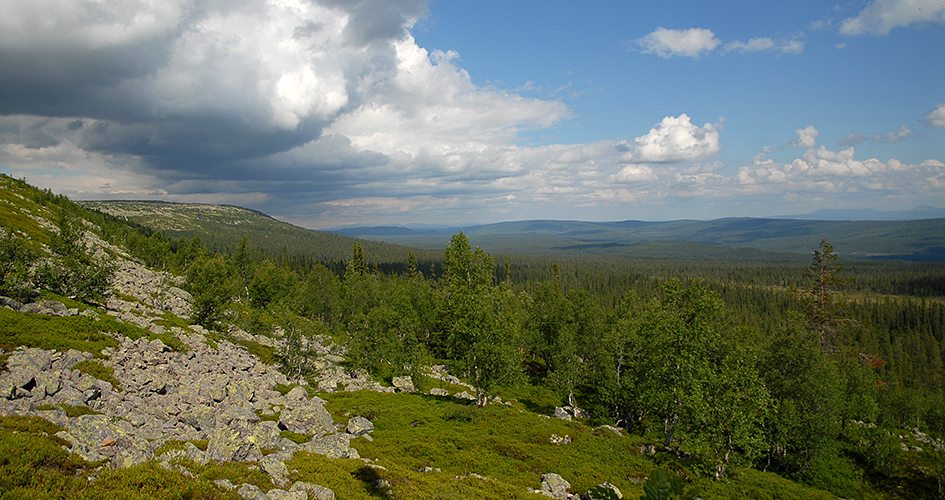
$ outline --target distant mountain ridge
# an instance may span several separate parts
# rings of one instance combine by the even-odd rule
[[[313,231],[282,222],[260,212],[233,206],[127,201],[108,201],[81,204],[164,231],[170,237],[199,236],[213,248],[234,250],[245,235],[251,246],[277,254],[309,255],[320,261],[340,262],[349,259],[354,239],[362,239],[368,259],[387,262],[406,261],[410,246],[420,261],[438,261],[452,234],[463,231],[474,245],[494,254],[596,257],[690,258],[715,260],[802,259],[826,236],[839,254],[847,257],[876,259],[901,259],[917,261],[945,261],[945,218],[931,218],[905,221],[891,220],[856,221],[771,218],[729,218],[706,221],[686,220],[655,222],[633,220],[606,222],[531,220],[452,228],[420,229],[392,226],[344,228],[331,232]],[[932,207],[919,207],[907,212],[933,214],[940,209]]]
[[[825,237],[834,245],[838,253],[857,258],[945,261],[945,218],[904,221],[865,221],[741,218],[726,218],[707,221],[683,220],[660,222],[635,221],[595,222],[544,220],[517,221],[475,226],[425,230],[389,226],[339,229],[334,232],[348,236],[429,249],[443,248],[452,234],[463,231],[473,243],[490,252],[513,254],[618,255],[637,256],[654,254],[660,256],[656,243],[687,243],[692,258],[714,258],[722,249],[710,247],[745,248],[768,252],[807,254]],[[747,258],[747,253],[741,257],[731,251],[730,258]],[[675,251],[666,257],[680,257]]]
[[[234,251],[245,236],[249,246],[276,255],[284,254],[309,257],[318,262],[341,262],[350,259],[355,238],[328,232],[308,230],[276,219],[258,211],[230,205],[223,205],[150,201],[82,201],[81,205],[161,231],[167,236],[175,239],[182,237],[198,237],[214,251]],[[401,246],[383,243],[368,237],[362,244],[369,262],[406,262],[411,249]],[[416,258],[423,262],[438,260],[442,252],[415,252]]]
[[[856,221],[906,221],[945,218],[945,209],[926,205],[921,205],[909,210],[893,211],[882,211],[868,208],[862,209],[823,209],[805,214],[771,217],[777,219]]]

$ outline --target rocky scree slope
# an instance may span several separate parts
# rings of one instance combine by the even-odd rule
[[[92,231],[85,231],[85,241],[99,260],[109,260],[117,270],[104,308],[88,308],[80,313],[95,318],[107,314],[160,335],[173,335],[185,348],[174,349],[158,339],[116,337],[118,347],[104,349],[98,362],[115,373],[111,383],[77,369],[79,364],[92,359],[94,354],[73,349],[63,352],[22,346],[7,354],[5,371],[0,372],[0,415],[40,416],[65,429],[57,435],[72,444],[67,450],[91,461],[103,461],[105,467],[124,468],[154,459],[165,467],[192,474],[174,460],[182,456],[202,465],[212,461],[255,461],[278,488],[265,494],[250,484],[241,485],[239,492],[244,498],[333,498],[334,494],[325,487],[304,483],[289,484],[285,461],[301,450],[337,458],[361,458],[349,442],[374,430],[370,421],[355,415],[346,424],[335,423],[321,400],[299,385],[285,393],[275,390],[291,383],[275,366],[264,363],[237,342],[254,341],[280,350],[281,339],[257,336],[233,328],[228,332],[209,332],[199,326],[165,328],[155,322],[170,313],[185,318],[190,308],[191,295],[179,287],[183,279],[139,265],[126,252],[99,239]],[[316,364],[318,385],[331,392],[337,389],[393,391],[364,375],[338,366],[344,350],[315,339],[315,348],[321,355]],[[80,314],[79,310],[49,300],[26,304],[2,297],[0,305],[24,313],[66,316]],[[301,444],[281,436],[286,431],[312,438]],[[206,442],[206,449],[199,448],[192,442]],[[237,488],[222,479],[221,486]],[[165,445],[183,441],[183,447]]]

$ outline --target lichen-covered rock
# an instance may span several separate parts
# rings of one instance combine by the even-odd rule
[[[126,421],[116,419],[103,415],[85,415],[69,420],[66,430],[60,432],[56,435],[72,444],[72,452],[78,454],[89,461],[96,461],[107,457],[112,450],[107,450],[108,443],[121,443],[123,449],[132,447],[133,443],[130,437],[132,429]]]
[[[315,439],[302,445],[302,450],[312,453],[321,454],[333,459],[346,457],[350,449],[349,441],[351,436],[347,434],[334,434]]]
[[[247,439],[240,430],[227,426],[220,426],[212,431],[209,440],[207,452],[211,459],[221,461],[234,461],[257,460],[263,456],[258,447]]]
[[[454,394],[454,397],[461,399],[472,400],[476,400],[476,396],[475,396],[471,394],[466,391],[461,391],[461,392]]]
[[[256,486],[248,483],[243,483],[236,492],[245,500],[269,500],[269,497],[264,493]]]
[[[360,416],[356,416],[349,419],[347,426],[347,432],[354,436],[360,436],[368,433],[374,431],[374,424],[369,420]]]
[[[408,374],[407,376],[393,377],[392,381],[392,385],[399,391],[404,392],[414,392],[415,390],[411,375],[410,377]]]
[[[287,430],[301,434],[306,434],[319,436],[335,432],[334,422],[329,412],[320,404],[311,401],[310,403],[289,407],[283,410],[280,415],[279,424]]]
[[[287,467],[283,462],[271,457],[265,457],[260,462],[260,467],[272,480],[273,484],[281,488],[289,485],[289,473]]]
[[[280,430],[277,422],[271,421],[262,421],[252,427],[252,433],[250,440],[261,448],[271,448],[280,446],[281,442]]]
[[[430,395],[439,396],[450,396],[449,392],[445,389],[439,388],[431,388],[429,392]]]
[[[335,496],[334,492],[330,489],[326,487],[310,483],[296,481],[291,487],[289,491],[298,491],[305,492],[311,498],[317,500],[334,500]]]
[[[292,389],[284,396],[287,401],[302,401],[308,398],[308,394],[304,387],[300,386],[297,386]]]
[[[572,415],[569,413],[562,407],[556,407],[554,415],[555,417],[563,420],[570,421],[572,420]]]
[[[568,492],[571,486],[569,482],[563,479],[560,475],[553,473],[547,473],[542,475],[542,482],[541,489],[534,492],[553,498],[558,499],[577,500],[579,497]]]
[[[62,373],[57,370],[47,370],[36,374],[34,378],[36,386],[44,388],[45,395],[50,396],[54,395],[60,390],[62,382]]]
[[[307,500],[307,495],[305,492],[297,491],[288,491],[280,489],[273,489],[268,491],[266,495],[269,500]]]
[[[203,405],[194,405],[188,410],[181,413],[178,417],[180,421],[185,423],[198,430],[203,430],[207,431],[213,429],[215,422],[216,414],[211,407]]]
[[[226,386],[227,394],[231,402],[247,402],[252,401],[255,391],[255,387],[252,381],[248,380],[235,380]]]

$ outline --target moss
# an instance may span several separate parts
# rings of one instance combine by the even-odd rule
[[[61,351],[72,349],[89,352],[98,357],[105,357],[100,353],[105,347],[116,348],[118,344],[116,340],[103,332],[139,333],[109,318],[98,321],[83,316],[59,317],[17,312],[0,307],[0,345],[9,350],[21,345]]]
[[[102,415],[102,413],[94,410],[86,406],[74,406],[62,404],[60,406],[65,413],[67,417],[72,418],[76,418],[85,415]]]
[[[303,434],[297,433],[289,431],[281,431],[280,436],[286,439],[288,439],[298,444],[303,444],[308,442],[312,440],[313,435]]]
[[[121,386],[120,381],[114,377],[114,369],[110,367],[107,367],[97,360],[91,359],[77,363],[73,368],[103,381],[109,382],[116,391],[121,391]]]
[[[0,498],[55,498],[86,499],[112,498],[131,499],[219,499],[236,500],[240,497],[234,492],[224,490],[205,480],[195,480],[175,471],[168,471],[151,462],[127,469],[110,471],[97,469],[98,464],[88,462],[63,450],[68,443],[54,436],[60,429],[46,420],[36,417],[0,416]]]

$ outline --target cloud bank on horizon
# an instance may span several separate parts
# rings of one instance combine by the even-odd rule
[[[309,228],[389,224],[462,224],[533,218],[561,218],[594,220],[696,218],[744,215],[773,215],[831,207],[901,209],[945,200],[945,80],[940,46],[918,51],[914,45],[945,34],[945,5],[927,0],[873,0],[852,11],[812,9],[803,26],[758,23],[770,33],[750,33],[738,22],[705,27],[663,28],[679,20],[653,11],[613,32],[608,63],[589,67],[600,47],[583,47],[571,40],[576,56],[560,55],[560,82],[541,75],[506,86],[499,77],[484,81],[464,65],[479,65],[447,46],[423,46],[460,31],[424,0],[245,0],[235,3],[182,0],[87,2],[70,0],[0,1],[0,171],[79,199],[142,199],[239,204]],[[932,76],[856,90],[861,70],[875,76],[876,59],[900,70],[914,67]],[[495,69],[495,75],[543,74],[519,64]],[[852,94],[844,97],[818,83],[830,77]],[[593,122],[621,124],[588,140]],[[572,67],[592,83],[574,84]],[[549,28],[548,37],[562,38],[564,32]],[[562,14],[561,23],[579,22]]]

